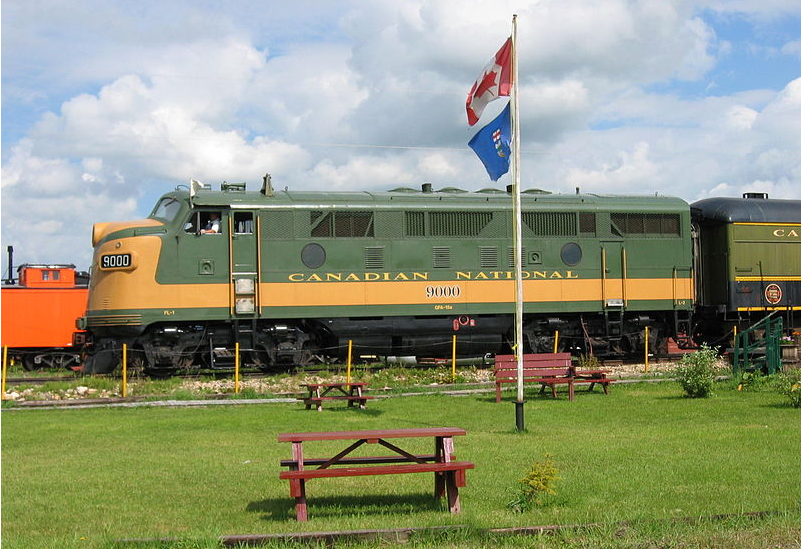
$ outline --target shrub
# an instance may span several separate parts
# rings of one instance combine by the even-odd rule
[[[759,370],[754,372],[744,372],[742,375],[737,387],[738,390],[747,391],[760,391],[765,387],[770,379],[770,377],[764,376]]]
[[[792,368],[777,374],[775,384],[778,391],[792,407],[799,408],[802,403],[802,394],[801,390],[802,384],[799,368]]]
[[[597,369],[601,367],[599,360],[596,356],[592,355],[587,355],[583,354],[579,356],[578,362],[578,366],[581,368]]]
[[[535,505],[542,505],[547,497],[556,495],[555,485],[559,479],[558,470],[550,454],[546,454],[543,461],[538,461],[533,463],[529,472],[519,480],[519,491],[513,499],[508,503],[508,507],[517,512],[529,511]]]
[[[698,351],[684,355],[675,371],[675,377],[689,398],[704,398],[710,396],[713,387],[715,368],[718,358],[716,351],[703,343]]]

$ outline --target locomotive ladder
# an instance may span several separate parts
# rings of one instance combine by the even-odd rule
[[[605,330],[607,341],[619,343],[624,335],[624,309],[623,305],[608,305],[604,310]]]
[[[692,345],[692,318],[690,310],[680,309],[674,309],[674,331],[676,343],[682,348],[689,348],[684,346],[688,346]]]

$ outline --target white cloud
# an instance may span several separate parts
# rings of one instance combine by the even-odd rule
[[[726,115],[729,127],[735,130],[747,130],[751,128],[758,115],[758,112],[744,105],[735,105],[727,111]]]
[[[623,193],[635,191],[644,192],[641,186],[643,182],[653,180],[658,168],[649,157],[649,145],[644,142],[638,142],[632,151],[619,151],[617,159],[609,164],[605,163],[596,170],[580,168],[569,169],[567,176],[568,181],[581,182],[581,188],[587,192],[595,192],[609,194]]]
[[[465,145],[476,130],[465,123],[464,100],[470,85],[510,31],[510,13],[519,13],[523,185],[572,193],[576,185],[587,191],[674,194],[691,200],[711,192],[740,193],[744,188],[769,188],[773,196],[800,197],[799,79],[780,92],[760,87],[730,94],[689,97],[674,85],[679,81],[699,82],[727,52],[744,50],[744,41],[732,35],[721,41],[707,15],[742,16],[765,25],[800,8],[782,0],[691,0],[655,2],[635,0],[543,1],[522,5],[516,0],[480,0],[469,5],[453,0],[270,3],[258,12],[241,4],[202,5],[192,2],[144,3],[136,14],[124,3],[74,1],[68,9],[55,0],[36,0],[11,6],[12,26],[4,16],[4,132],[12,105],[34,121],[4,146],[2,174],[3,240],[40,254],[70,251],[87,259],[90,223],[145,215],[157,195],[192,177],[205,181],[258,181],[264,172],[272,173],[277,187],[350,190],[381,190],[430,182],[437,188],[452,186],[475,190],[489,185],[483,166]],[[18,211],[37,211],[37,220],[27,232]],[[787,55],[798,55],[798,40],[775,48]],[[487,120],[504,105],[500,100],[487,109]],[[41,261],[79,261],[73,257],[40,257]]]
[[[117,177],[106,172],[97,162],[88,162],[96,168],[96,173],[86,178],[81,166],[63,159],[45,158],[31,155],[30,142],[26,140],[14,148],[13,156],[2,170],[3,191],[2,218],[4,242],[14,245],[25,261],[75,263],[81,268],[87,268],[91,257],[90,235],[92,223],[100,212],[109,219],[119,220],[135,218],[137,203],[135,197],[121,190]]]

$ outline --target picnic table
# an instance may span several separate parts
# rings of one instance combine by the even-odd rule
[[[366,409],[366,401],[375,397],[363,395],[363,391],[368,383],[354,382],[350,383],[346,382],[342,382],[336,383],[332,382],[330,383],[307,383],[302,385],[307,390],[307,396],[300,399],[305,403],[306,409],[310,409],[315,404],[317,411],[322,411],[322,402],[325,400],[333,401],[344,400],[348,401],[348,406],[351,407],[358,403],[360,409]]]
[[[465,470],[475,468],[472,462],[455,460],[453,437],[465,435],[465,429],[450,427],[351,431],[286,433],[278,435],[278,441],[292,443],[292,459],[281,461],[281,465],[290,469],[280,473],[279,478],[289,480],[291,497],[295,498],[297,521],[308,520],[305,484],[307,480],[318,478],[349,477],[372,475],[418,473],[434,473],[434,496],[438,499],[447,494],[450,513],[457,513],[461,511],[458,488],[466,485]],[[346,448],[331,457],[309,458],[304,456],[304,443],[319,441],[348,441]],[[399,447],[397,439],[421,438],[428,437],[434,439],[434,454],[413,454]],[[375,444],[390,450],[389,454],[374,456],[350,456],[352,452],[364,444]]]

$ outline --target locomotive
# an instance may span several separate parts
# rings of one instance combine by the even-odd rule
[[[73,345],[73,341],[82,337],[83,333],[74,334],[76,318],[84,314],[87,300],[89,274],[75,270],[74,264],[21,264],[17,270],[18,278],[13,278],[12,254],[13,248],[9,245],[9,275],[2,283],[2,346],[8,349],[8,358],[21,364],[26,371],[42,368],[58,368],[75,369],[81,366],[80,346]]]
[[[151,373],[168,373],[195,365],[208,368],[230,368],[236,343],[245,362],[266,371],[306,364],[318,358],[343,358],[350,341],[361,354],[438,357],[450,356],[454,334],[460,357],[510,351],[512,345],[515,272],[512,246],[513,216],[509,190],[483,189],[472,193],[450,187],[435,191],[430,184],[384,192],[317,192],[275,191],[266,175],[260,191],[248,191],[244,183],[223,183],[218,192],[196,181],[161,196],[147,220],[94,224],[92,239],[94,253],[86,314],[78,320],[77,327],[87,330],[85,373],[108,373],[118,365],[123,342],[128,346],[130,363]],[[713,319],[740,314],[740,307],[726,309],[734,296],[750,309],[766,305],[753,301],[767,292],[746,293],[741,262],[725,268],[719,263],[717,238],[740,244],[742,222],[749,232],[781,210],[780,228],[796,261],[779,251],[780,263],[763,262],[760,285],[781,284],[782,300],[769,305],[787,307],[799,317],[799,201],[762,200],[767,217],[748,221],[711,215],[713,205],[693,209],[682,199],[660,196],[611,196],[574,194],[553,194],[538,190],[522,191],[522,262],[525,352],[552,351],[557,330],[560,349],[606,356],[637,352],[646,345],[644,328],[649,327],[649,348],[665,348],[668,337],[688,346],[695,334],[694,306],[697,295],[704,296],[704,309]],[[734,271],[732,291],[721,296],[717,284],[727,285]],[[706,333],[716,332],[714,319],[705,321]],[[786,263],[793,266],[792,274],[783,274]],[[709,282],[698,275],[720,278]]]

